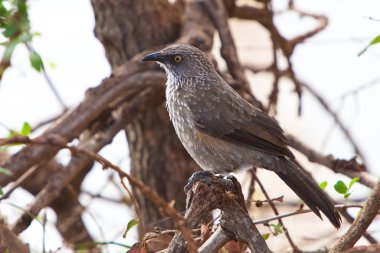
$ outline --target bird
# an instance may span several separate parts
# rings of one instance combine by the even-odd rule
[[[270,170],[277,174],[304,202],[318,217],[322,219],[321,211],[338,230],[341,224],[341,218],[331,199],[319,186],[309,174],[299,167],[295,157],[287,145],[287,140],[282,129],[277,121],[243,98],[219,75],[210,59],[199,49],[190,45],[180,44],[172,44],[159,51],[145,55],[140,61],[155,61],[165,70],[167,77],[165,92],[167,109],[176,133],[185,148],[190,155],[203,170],[219,174],[224,174],[254,167]]]

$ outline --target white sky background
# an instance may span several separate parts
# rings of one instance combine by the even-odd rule
[[[298,8],[307,11],[324,14],[329,17],[329,25],[325,30],[297,48],[292,59],[297,74],[325,97],[335,110],[341,108],[339,114],[365,153],[370,168],[375,174],[380,175],[380,158],[378,150],[380,124],[378,111],[380,107],[380,85],[375,85],[345,100],[344,106],[340,107],[338,98],[347,91],[352,90],[372,80],[380,77],[380,44],[373,47],[358,59],[357,54],[371,39],[380,34],[380,22],[372,21],[364,17],[379,18],[380,2],[375,0],[370,1],[336,0],[305,0],[296,2]],[[94,17],[90,1],[66,0],[29,0],[30,16],[33,31],[39,32],[43,35],[35,39],[33,45],[40,54],[55,85],[66,103],[71,107],[76,105],[82,100],[86,89],[98,85],[102,79],[109,75],[110,69],[101,44],[93,37]],[[12,59],[13,67],[5,72],[0,89],[0,122],[11,128],[20,129],[25,120],[33,125],[58,114],[61,109],[42,76],[30,67],[26,49],[18,46]],[[291,94],[292,86],[284,82],[280,99],[278,119],[286,130],[302,137],[303,141],[323,152],[332,154],[340,158],[350,158],[354,155],[347,142],[333,122],[308,94],[304,94],[302,119],[297,117],[297,100]],[[106,224],[106,240],[114,240],[129,244],[133,241],[135,235],[131,234],[127,242],[120,236],[130,218],[130,211],[126,209],[114,208],[110,205],[105,206],[103,201],[92,201],[90,210],[100,224]],[[257,41],[250,35],[249,24],[232,22],[242,63],[251,62],[250,54],[260,55],[263,50],[270,50],[261,40]],[[282,33],[290,37],[312,28],[315,23],[311,20],[301,19],[296,15],[284,14],[275,19]],[[116,164],[127,152],[123,134],[101,153]],[[23,238],[30,243],[37,252],[41,252],[41,240],[35,237],[42,235],[41,226],[35,221],[30,229],[22,234]],[[102,184],[110,173],[97,168],[84,183],[83,188],[89,191]],[[258,76],[253,78],[253,87],[260,97],[266,97],[271,84]],[[47,234],[47,249],[56,250],[60,245],[60,240],[51,225]],[[33,200],[31,196],[26,196],[25,192],[17,191],[8,202],[25,206]],[[21,212],[3,203],[0,207],[1,214],[9,217],[10,224]],[[85,219],[93,234],[99,240],[104,240],[92,218],[86,214]],[[121,195],[110,185],[104,193],[116,198]],[[0,126],[0,137],[6,136],[8,131]],[[277,0],[275,6],[280,9],[286,1]],[[53,213],[48,211],[48,219],[53,223],[55,218]],[[121,164],[124,168],[128,169],[128,160],[126,157]],[[85,196],[80,199],[85,206],[89,200]],[[57,68],[51,68],[48,62],[53,62]],[[113,253],[121,248],[112,248]],[[322,180],[327,179],[322,176],[318,179]],[[253,62],[261,62],[256,58]]]

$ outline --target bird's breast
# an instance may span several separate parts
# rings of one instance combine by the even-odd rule
[[[230,144],[209,135],[197,129],[194,120],[194,113],[191,109],[190,103],[194,105],[199,97],[191,97],[192,95],[183,90],[170,87],[167,86],[166,95],[166,106],[177,135],[185,148],[202,169],[222,173],[237,170],[235,169],[240,168],[244,161],[245,152],[239,152],[238,147],[232,147]]]
[[[189,94],[180,88],[168,85],[166,89],[166,106],[169,113],[170,118],[178,135],[183,134],[190,129],[194,127],[194,122],[192,118],[192,113],[186,99]]]

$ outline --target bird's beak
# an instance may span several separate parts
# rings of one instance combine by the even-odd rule
[[[140,60],[142,61],[153,61],[164,62],[165,60],[164,56],[159,52],[154,52],[156,53],[152,53],[145,56]]]

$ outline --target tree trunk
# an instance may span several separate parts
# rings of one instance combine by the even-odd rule
[[[157,191],[168,202],[174,200],[176,208],[180,210],[185,210],[185,196],[183,189],[189,176],[196,170],[197,166],[184,149],[174,132],[164,105],[163,95],[162,100],[152,105],[141,105],[145,110],[127,126],[125,130],[130,150],[132,174]],[[181,25],[181,16],[179,8],[165,0],[91,0],[94,8],[96,21],[95,33],[105,48],[107,57],[113,70],[120,66],[141,51],[175,41],[179,36]],[[143,219],[140,223],[142,227],[142,233],[151,230],[157,221],[163,218],[157,208],[140,194],[134,191],[141,211],[140,215]]]

